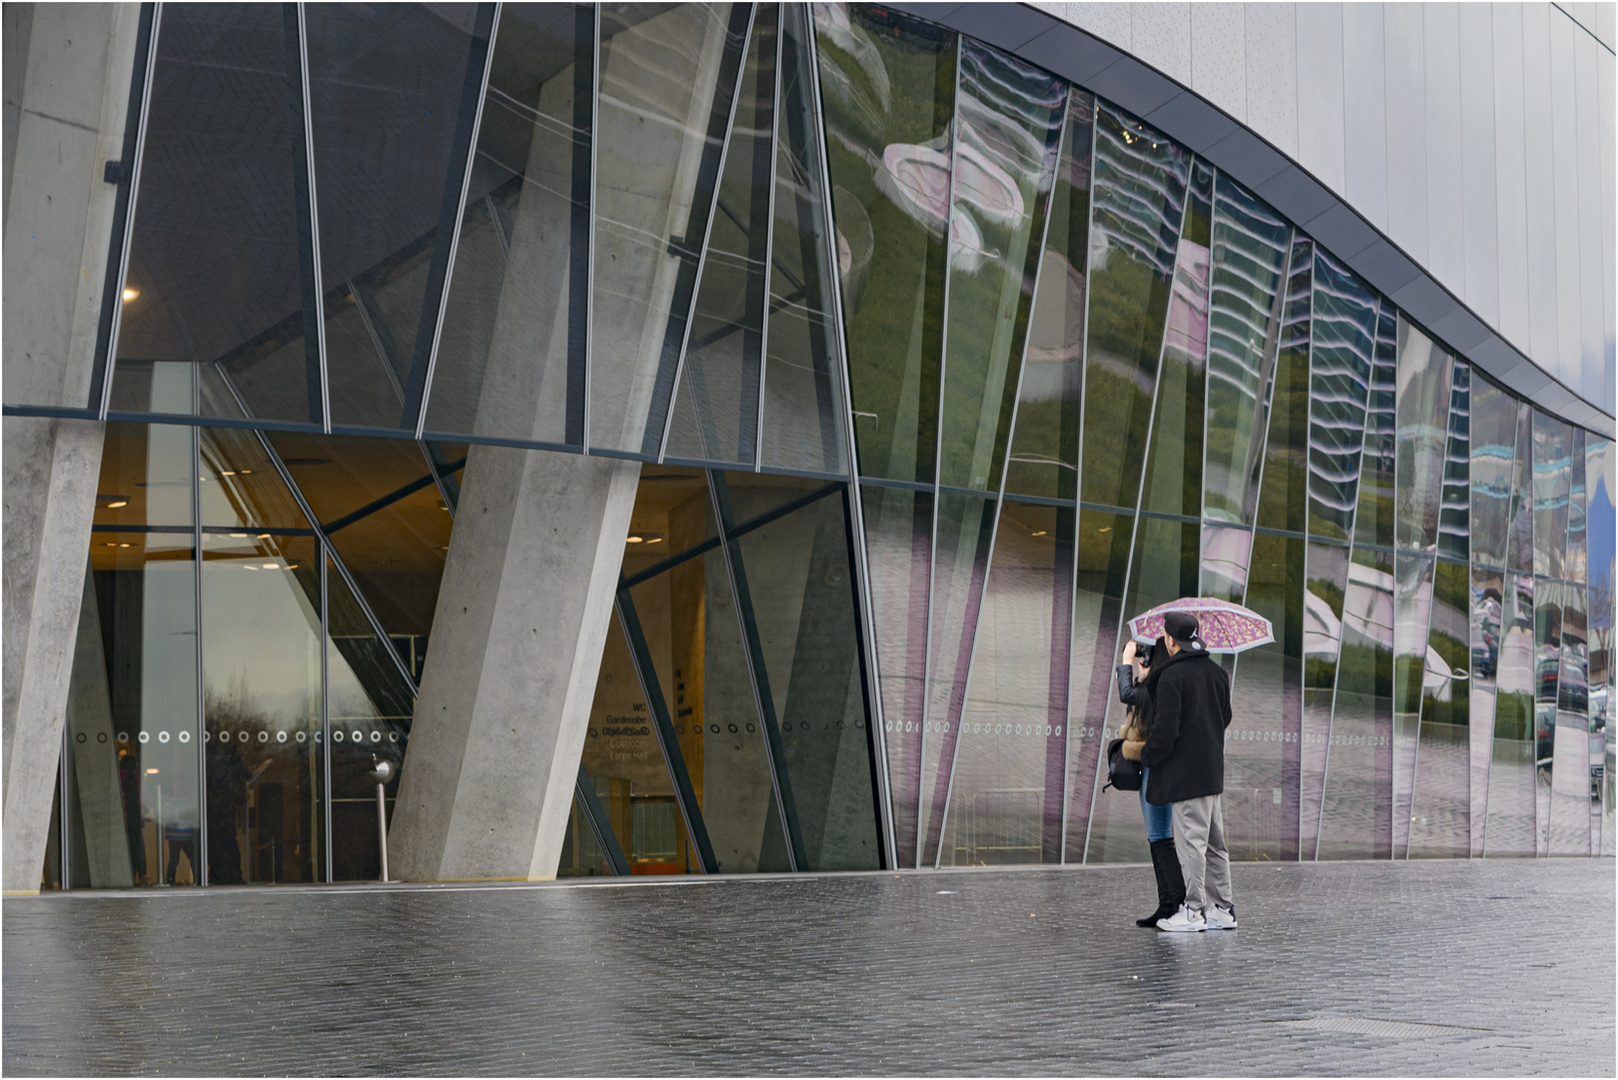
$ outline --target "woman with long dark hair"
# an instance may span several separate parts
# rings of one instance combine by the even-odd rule
[[[1158,805],[1147,802],[1146,789],[1149,770],[1144,768],[1140,797],[1157,885],[1158,907],[1153,914],[1135,922],[1142,928],[1154,928],[1158,920],[1172,916],[1184,900],[1185,886],[1172,835],[1172,808],[1170,804]],[[1120,700],[1127,706],[1125,724],[1120,733],[1123,757],[1138,762],[1151,726],[1152,704],[1148,683],[1149,667],[1140,661],[1140,649],[1133,639],[1125,645],[1122,664],[1116,669]]]

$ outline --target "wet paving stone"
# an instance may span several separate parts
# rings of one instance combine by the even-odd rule
[[[3,1071],[8,1075],[738,1074],[1155,1075],[1615,1075],[1614,861],[1573,860],[1235,865],[1239,931],[1175,936],[1134,928],[1153,900],[1150,868],[1131,866],[526,886],[226,889],[9,898],[3,904]]]

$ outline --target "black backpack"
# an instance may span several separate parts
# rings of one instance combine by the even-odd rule
[[[1143,766],[1139,761],[1127,759],[1122,753],[1123,739],[1115,738],[1107,744],[1108,782],[1104,787],[1103,791],[1110,787],[1125,791],[1139,792],[1143,785]]]

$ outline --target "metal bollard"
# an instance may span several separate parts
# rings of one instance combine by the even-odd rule
[[[377,759],[373,755],[373,767],[368,777],[376,783],[377,813],[381,862],[381,871],[380,882],[385,883],[389,882],[389,876],[387,842],[387,828],[385,804],[385,784],[394,776],[395,767],[390,761]]]

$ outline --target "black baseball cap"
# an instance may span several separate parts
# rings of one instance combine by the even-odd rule
[[[1183,647],[1196,651],[1205,651],[1206,647],[1200,636],[1200,623],[1194,615],[1182,612],[1171,612],[1166,614],[1164,623],[1165,632]]]

